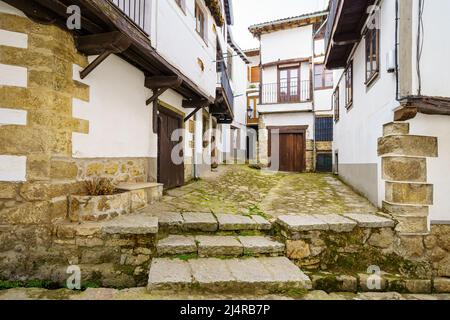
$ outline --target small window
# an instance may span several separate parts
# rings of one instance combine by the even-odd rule
[[[324,64],[319,64],[314,66],[314,86],[316,90],[325,89],[331,89],[333,86],[333,72],[329,70],[325,69],[325,68]]]
[[[346,93],[346,107],[347,109],[351,107],[353,102],[353,62],[351,62],[347,68],[345,72]]]
[[[337,122],[339,121],[340,110],[339,105],[339,85],[334,92],[333,95],[333,103],[335,118],[334,116],[334,121]]]
[[[333,141],[333,117],[331,116],[329,117],[317,117],[315,121],[315,140],[318,141]]]
[[[332,154],[331,152],[329,153],[319,153],[317,154],[316,163],[316,171],[319,172],[324,172],[324,173],[328,172],[332,172],[333,167],[332,164]]]
[[[380,32],[376,27],[371,27],[373,28],[368,29],[366,33],[365,39],[366,53],[366,85],[370,84],[377,76],[379,72],[379,42]],[[370,24],[373,26],[377,25],[375,23]],[[376,20],[376,17],[372,18]]]
[[[202,37],[202,39],[206,40],[205,25],[206,24],[205,15],[204,13],[198,4],[196,2],[195,8],[196,28],[197,33]]]

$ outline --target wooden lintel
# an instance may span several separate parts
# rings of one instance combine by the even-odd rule
[[[173,76],[160,76],[146,77],[145,80],[145,87],[150,89],[153,90],[160,88],[177,88],[182,85],[183,80],[179,76],[175,75]]]
[[[405,121],[411,119],[413,119],[417,114],[417,109],[416,107],[408,106],[404,106],[400,109],[395,111],[394,114],[394,121]]]
[[[44,23],[48,24],[55,23],[56,18],[52,11],[32,1],[28,0],[3,0],[8,4],[16,8],[17,8],[25,13],[27,17],[37,22]]]

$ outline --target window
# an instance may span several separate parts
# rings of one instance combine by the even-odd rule
[[[339,121],[339,112],[340,114],[339,105],[339,85],[334,92],[333,94],[333,98],[334,114],[335,114],[334,121],[337,122]]]
[[[329,89],[333,87],[333,72],[329,70],[326,70],[324,64],[319,64],[314,66],[314,86],[316,90],[325,89]]]
[[[206,24],[205,15],[199,5],[196,2],[195,8],[196,28],[197,33],[202,37],[202,39],[206,40],[205,25]]]
[[[370,84],[377,76],[379,71],[379,29],[373,27],[369,29],[368,29],[366,33],[365,39],[366,53],[366,84]],[[372,23],[375,27],[376,23]]]
[[[257,66],[252,66],[254,67],[249,67],[249,82],[252,83],[256,83],[260,82],[260,68]]]
[[[227,70],[230,81],[231,80],[234,78],[232,77],[233,71],[233,51],[228,50],[227,57]]]
[[[331,117],[317,117],[315,121],[315,140],[318,141],[333,141],[333,117],[329,116]]]
[[[346,109],[350,108],[353,102],[353,62],[350,62],[350,63],[345,72],[346,95]]]
[[[184,13],[185,13],[185,0],[175,0],[175,1],[180,8],[181,8]]]
[[[279,67],[278,72],[278,103],[300,102],[299,77],[299,71],[300,69],[298,65],[297,67]]]

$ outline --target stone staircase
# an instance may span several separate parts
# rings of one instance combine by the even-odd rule
[[[285,257],[285,244],[267,235],[272,229],[272,224],[261,216],[246,216],[225,214],[199,213],[188,212],[184,213],[158,213],[160,231],[168,233],[160,239],[156,245],[157,258],[153,258],[149,271],[148,290],[153,291],[157,290],[190,289],[217,292],[251,292],[260,291],[271,292],[287,290],[306,290],[312,287],[310,279],[293,263]]]

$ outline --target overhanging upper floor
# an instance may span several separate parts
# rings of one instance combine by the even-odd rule
[[[346,67],[347,61],[354,47],[361,39],[361,33],[364,27],[370,12],[370,6],[374,5],[377,0],[353,0],[349,1],[339,0],[330,0],[329,14],[325,34],[325,40],[326,56],[325,61],[327,69],[336,69]]]

